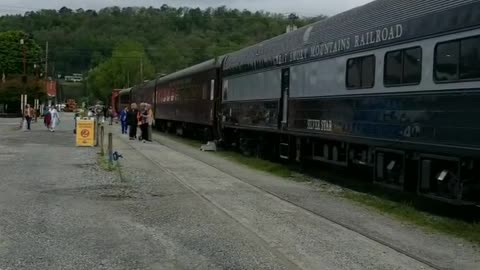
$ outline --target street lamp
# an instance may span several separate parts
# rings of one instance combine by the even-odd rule
[[[20,45],[22,45],[23,57],[23,78],[22,78],[25,84],[26,82],[26,52],[25,43],[24,39],[20,39]]]
[[[27,103],[26,86],[27,79],[26,76],[26,56],[25,43],[24,39],[20,39],[20,45],[22,45],[23,57],[23,74],[22,79],[24,87],[23,92],[25,94],[21,95],[21,107],[22,117],[23,119],[24,111],[24,107],[25,107]]]

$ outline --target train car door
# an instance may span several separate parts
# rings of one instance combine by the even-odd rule
[[[286,68],[281,70],[281,97],[279,106],[280,110],[279,117],[279,129],[283,129],[287,127],[288,121],[288,101],[289,97],[290,79],[290,72],[289,68]]]

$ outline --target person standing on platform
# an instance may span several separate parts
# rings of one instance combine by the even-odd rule
[[[31,130],[31,123],[33,115],[33,109],[29,106],[31,105],[27,104],[24,111],[24,117],[26,121],[27,126],[27,130]]]
[[[145,143],[148,138],[148,114],[147,105],[146,103],[142,103],[141,108],[141,116],[140,120],[141,126],[140,125],[141,131],[141,138],[138,139],[142,140]]]
[[[45,105],[43,109],[43,113],[42,114],[44,118],[49,112],[50,107]]]
[[[95,114],[97,122],[98,123],[102,122],[101,121],[101,116],[103,113],[103,112],[102,108],[98,105],[96,105],[95,108]]]
[[[127,129],[128,131],[127,125],[127,121],[128,107],[126,107],[120,112],[119,119],[121,123],[122,134],[127,134]]]
[[[105,122],[107,118],[108,112],[108,110],[106,106],[103,106],[102,111],[103,112],[102,117],[103,115],[102,123],[106,123]]]
[[[137,104],[132,102],[130,111],[128,111],[127,116],[127,123],[129,127],[129,136],[130,140],[134,140],[136,138],[137,132],[138,120],[139,112],[137,108]]]
[[[152,108],[151,104],[147,104],[148,120],[147,119],[148,123],[147,141],[151,142],[152,140],[152,127],[154,123],[155,118],[154,117]]]
[[[46,107],[46,110],[44,110],[44,123],[47,129],[50,129],[51,119],[51,115],[50,113],[51,109],[50,107]]]
[[[113,110],[112,106],[109,106],[108,110],[107,115],[109,119],[109,125],[113,125]]]
[[[50,129],[51,132],[55,132],[55,129],[56,127],[59,123],[60,119],[59,114],[55,106],[53,106],[50,112],[51,116],[51,120]]]

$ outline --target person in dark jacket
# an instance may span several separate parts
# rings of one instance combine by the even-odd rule
[[[141,106],[140,117],[141,127],[140,125],[141,131],[141,138],[138,139],[142,140],[145,144],[146,140],[149,140],[148,133],[148,112],[147,108],[146,103],[142,103]]]
[[[45,127],[48,129],[50,128],[51,115],[50,114],[50,106],[46,106],[45,105],[43,114]]]
[[[107,119],[108,114],[108,110],[106,106],[103,106],[102,110],[103,116],[102,123],[104,123]]]
[[[127,121],[128,107],[126,107],[120,112],[119,119],[121,123],[122,133],[123,134],[127,134],[127,130],[128,130],[127,126]]]
[[[137,104],[133,103],[132,102],[130,111],[128,111],[127,116],[127,123],[129,127],[129,136],[130,140],[134,140],[136,137],[138,122],[139,112],[137,108]]]

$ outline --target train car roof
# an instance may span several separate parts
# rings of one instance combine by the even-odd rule
[[[178,71],[157,79],[157,83],[162,83],[180,78],[201,72],[221,67],[224,56],[221,56],[198,64]]]
[[[156,80],[155,79],[153,80],[146,81],[140,84],[136,85],[132,87],[133,90],[147,88],[156,86],[155,85]]]
[[[288,33],[284,34],[230,54],[225,59],[223,69],[227,74],[239,73],[247,71],[291,64],[297,62],[307,61],[317,58],[330,57],[334,55],[376,47],[441,33],[480,25],[480,1],[476,0],[377,0],[347,11]]]
[[[120,95],[125,94],[131,93],[130,92],[132,88],[125,88],[127,89],[122,89],[119,93]]]

